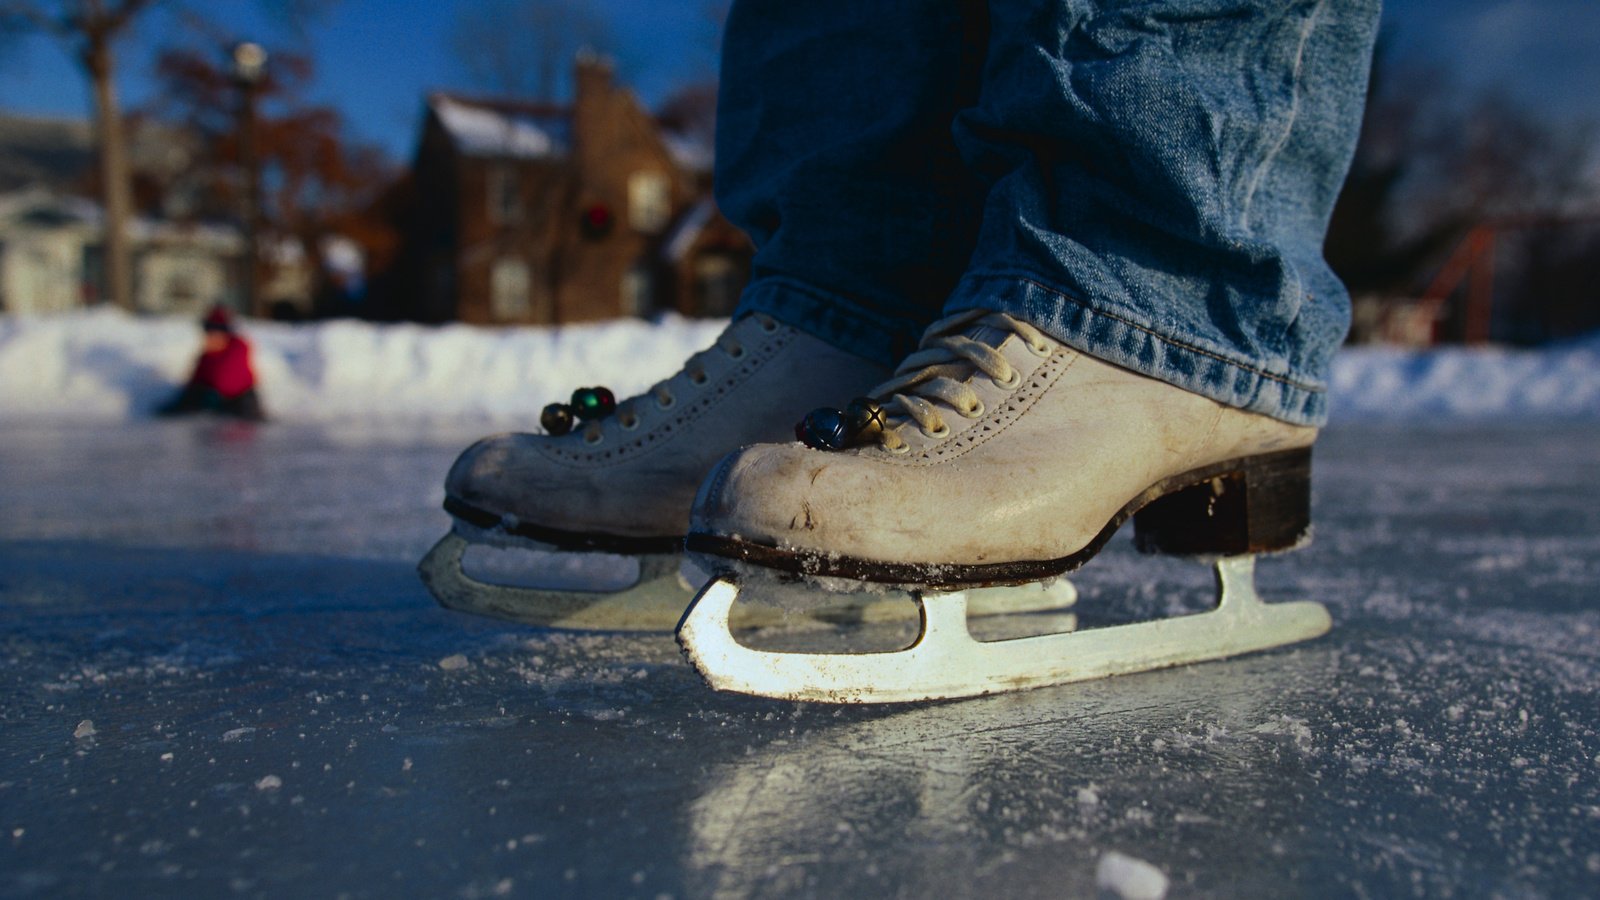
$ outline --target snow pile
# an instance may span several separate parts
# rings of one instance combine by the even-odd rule
[[[1600,333],[1582,339],[1555,344],[1536,350],[1449,347],[1420,351],[1388,347],[1349,348],[1336,357],[1331,388],[1333,419],[1434,419],[1475,420],[1493,418],[1600,418]]]
[[[546,403],[566,399],[574,388],[602,383],[624,398],[674,373],[691,353],[709,346],[726,322],[668,317],[654,323],[632,320],[554,328],[388,325],[343,321],[298,325],[250,321],[242,329],[253,344],[256,374],[269,412],[279,420],[322,422],[356,419],[475,419],[527,426]],[[189,375],[201,339],[197,323],[187,318],[133,316],[103,309],[49,317],[0,316],[0,417],[111,420],[140,417],[168,398]],[[1337,358],[1333,378],[1334,420],[1557,418],[1600,420],[1600,334],[1534,351],[1454,348],[1420,351],[1368,347],[1347,350]]]
[[[323,422],[362,418],[439,418],[531,423],[545,404],[568,398],[576,387],[603,384],[625,398],[674,373],[690,354],[711,344],[726,322],[671,318],[656,323],[632,320],[557,328],[481,328],[459,325],[436,327],[339,321],[299,325],[247,320],[240,329],[251,342],[258,385],[270,415],[277,420]],[[164,401],[189,377],[202,337],[196,320],[173,317],[134,317],[108,309],[48,317],[0,317],[0,418],[37,417],[107,420],[140,417]]]

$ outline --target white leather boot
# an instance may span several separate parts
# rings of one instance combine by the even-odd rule
[[[937,322],[916,354],[872,394],[881,399],[888,425],[838,453],[789,442],[745,448],[721,462],[700,491],[689,541],[690,550],[807,574],[937,587],[1031,580],[1070,571],[1094,555],[1122,522],[1143,510],[1137,523],[1146,549],[1201,554],[1249,553],[1292,548],[1309,528],[1309,450],[1317,431],[1234,408],[1076,352],[1012,316],[979,312]]]
[[[493,436],[476,443],[460,456],[446,478],[446,507],[457,519],[559,549],[641,553],[674,551],[682,540],[694,494],[705,473],[727,452],[749,443],[791,439],[795,422],[814,404],[861,392],[884,377],[887,369],[762,315],[750,315],[730,325],[712,347],[693,356],[680,372],[639,396],[620,402],[612,414],[583,423],[564,435],[516,433]]]
[[[677,634],[691,661],[714,687],[789,699],[847,702],[899,701],[963,696],[1054,684],[1232,655],[1313,637],[1330,627],[1326,610],[1316,603],[1263,604],[1253,594],[1253,554],[1297,547],[1309,534],[1310,448],[1317,430],[1242,411],[1082,354],[1012,317],[978,310],[937,322],[891,380],[872,391],[877,407],[854,404],[842,434],[837,413],[810,416],[819,449],[797,442],[744,447],[720,461],[699,491],[685,548],[715,579],[697,596]],[[967,604],[984,586],[1034,581],[1070,571],[1091,558],[1129,517],[1144,550],[1207,556],[1217,561],[1219,609],[1176,619],[994,642],[974,642],[963,628]],[[776,653],[749,649],[733,639],[726,620],[741,587],[764,572],[805,579],[834,591],[873,581],[913,591],[923,608],[923,633],[903,651],[869,654]]]
[[[477,442],[459,457],[446,478],[445,509],[455,518],[454,527],[419,566],[424,580],[440,602],[451,608],[542,625],[631,630],[671,630],[691,593],[678,579],[681,544],[695,490],[713,464],[727,452],[745,444],[791,438],[795,422],[813,405],[860,393],[889,374],[886,368],[758,313],[733,322],[709,349],[692,356],[681,371],[599,419],[579,422],[565,435],[521,433],[496,435]],[[512,588],[467,577],[461,564],[470,544],[553,551],[621,554],[639,559],[639,578],[632,587],[618,590]]]

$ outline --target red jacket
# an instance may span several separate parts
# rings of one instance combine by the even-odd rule
[[[250,348],[248,342],[236,334],[229,334],[227,346],[215,352],[202,352],[189,384],[211,388],[227,400],[241,395],[254,386],[254,377],[250,362]]]

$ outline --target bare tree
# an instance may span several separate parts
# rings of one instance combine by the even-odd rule
[[[116,44],[126,35],[133,20],[157,0],[62,0],[52,3],[33,0],[0,0],[0,28],[14,30],[29,28],[55,37],[65,44],[90,81],[94,106],[94,122],[99,152],[105,234],[105,282],[109,299],[119,306],[132,309],[131,251],[126,228],[132,210],[127,147],[114,77]]]
[[[541,102],[554,102],[563,83],[562,73],[580,51],[614,52],[615,42],[607,22],[581,0],[486,0],[465,6],[451,39],[451,47],[472,80],[485,89]]]
[[[1440,334],[1479,341],[1510,321],[1521,339],[1544,337],[1589,321],[1567,297],[1582,297],[1592,308],[1594,266],[1582,257],[1595,246],[1594,213],[1600,201],[1588,169],[1597,149],[1594,130],[1583,123],[1552,121],[1494,91],[1466,89],[1445,67],[1395,58],[1392,46],[1379,43],[1360,142],[1328,231],[1324,254],[1354,295],[1415,299],[1439,304]]]
[[[1350,173],[1333,216],[1326,249],[1329,260],[1355,293],[1405,291],[1427,277],[1438,256],[1457,244],[1472,228],[1487,221],[1558,215],[1574,205],[1588,209],[1596,200],[1584,161],[1594,157],[1594,134],[1582,125],[1553,123],[1495,93],[1468,91],[1443,68],[1395,61],[1389,47],[1380,43],[1360,141]]]
[[[691,74],[664,99],[657,111],[660,121],[672,130],[692,138],[709,148],[714,144],[717,99],[719,91],[719,64],[721,39],[730,5],[726,0],[711,0],[702,8],[700,45],[692,60]]]

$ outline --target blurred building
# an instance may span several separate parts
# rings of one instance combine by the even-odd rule
[[[401,214],[402,246],[375,302],[386,317],[427,321],[550,324],[594,320],[674,310],[691,315],[727,315],[748,276],[751,250],[744,236],[717,213],[710,198],[710,149],[665,129],[626,88],[615,84],[610,64],[588,56],[577,61],[575,98],[569,107],[436,94],[429,98],[410,181],[409,200]]]
[[[92,129],[87,122],[0,114],[0,312],[45,313],[95,305],[104,300],[103,209],[94,199],[98,175]],[[128,121],[136,214],[129,227],[134,244],[134,305],[139,312],[194,315],[218,303],[238,309],[242,303],[242,275],[246,246],[240,228],[209,210],[203,198],[208,183],[226,176],[204,162],[200,137],[183,127],[134,117]],[[359,288],[360,250],[347,240],[329,235],[318,243],[319,260],[308,259],[300,241],[286,237],[268,241],[262,252],[263,304],[279,317],[298,318],[312,314],[327,288],[319,284],[315,263],[336,260],[355,272],[338,283]]]
[[[39,187],[0,196],[0,313],[54,313],[97,304],[102,300],[103,232],[101,208],[92,202]],[[234,300],[236,266],[243,251],[243,241],[235,229],[224,226],[187,224],[142,218],[131,223],[134,254],[134,302],[138,311],[194,315],[216,304]]]
[[[32,187],[45,187],[62,191],[79,184],[95,161],[92,129],[88,121],[0,114],[0,195]]]

